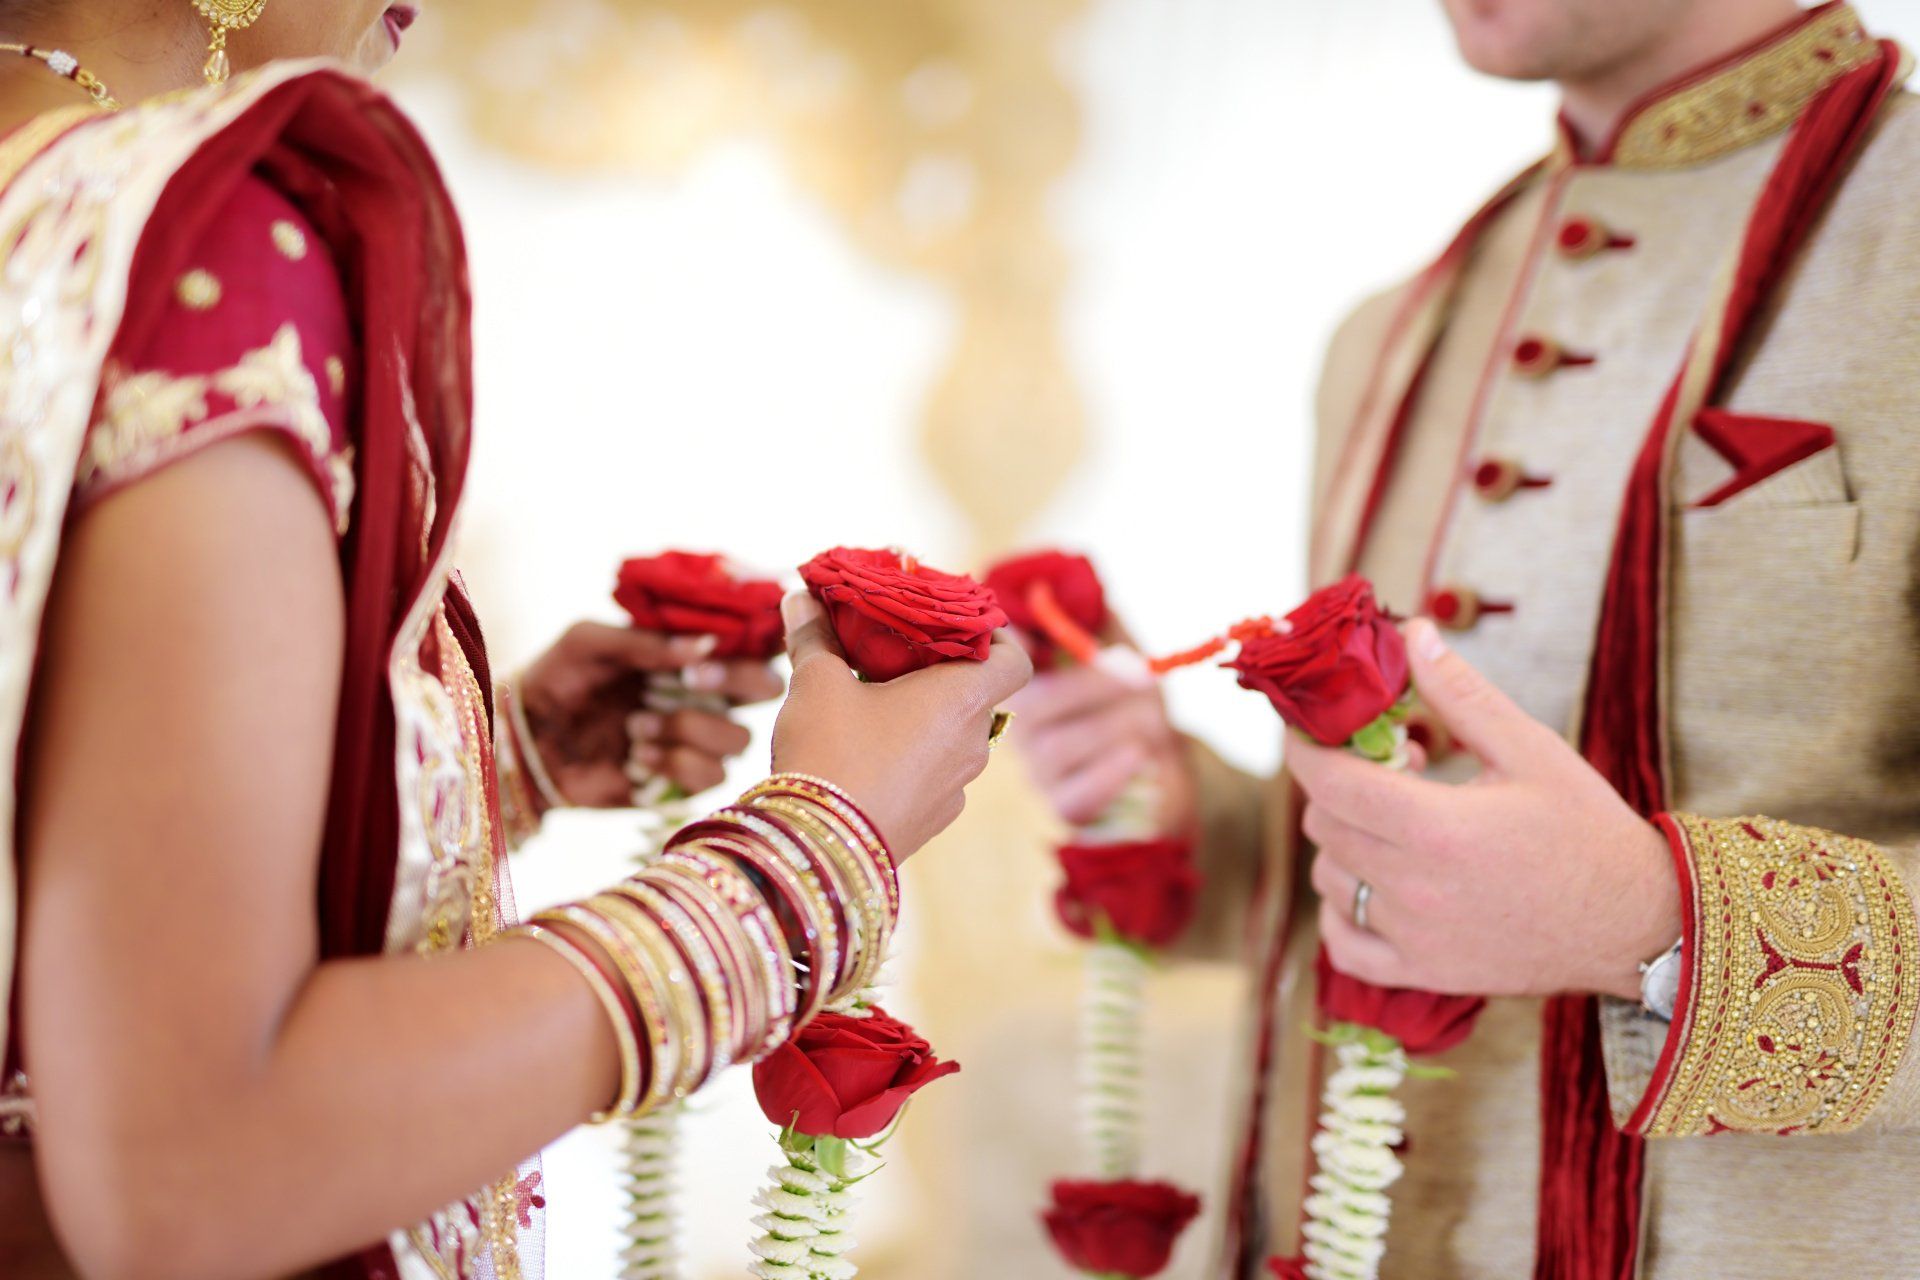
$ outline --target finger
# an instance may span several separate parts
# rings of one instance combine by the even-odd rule
[[[1341,820],[1317,803],[1310,802],[1302,816],[1302,831],[1325,859],[1336,863],[1356,879],[1364,879],[1377,885],[1393,882],[1406,874],[1412,854],[1407,850]]]
[[[1057,814],[1064,820],[1076,826],[1091,823],[1114,803],[1147,764],[1146,752],[1137,745],[1129,745],[1095,760],[1082,770],[1052,787],[1048,794]]]
[[[1079,666],[1039,673],[1029,685],[1012,699],[1009,705],[1023,721],[1038,725],[1071,719],[1138,695],[1139,691],[1096,667]]]
[[[690,794],[698,793],[719,785],[725,778],[725,771],[721,762],[697,749],[685,746],[676,746],[666,750],[664,767],[659,772],[680,785],[683,790]]]
[[[807,592],[797,591],[788,594],[782,601],[782,614],[786,630],[786,647],[796,676],[809,669],[836,670],[838,674],[851,677],[851,673],[828,623],[823,606]]]
[[[565,768],[555,780],[568,801],[575,806],[594,808],[624,807],[630,803],[632,785],[628,780],[623,769],[613,763],[593,763]]]
[[[658,632],[586,621],[575,624],[568,631],[564,640],[572,650],[586,658],[640,671],[677,671],[704,658],[711,653],[717,641],[714,636],[669,636]]]
[[[663,730],[664,737],[674,744],[691,747],[711,757],[724,758],[743,753],[751,743],[751,732],[723,716],[700,710],[681,710],[667,717]]]
[[[1284,757],[1288,772],[1312,800],[1324,806],[1332,816],[1397,844],[1413,844],[1420,830],[1431,825],[1435,809],[1445,803],[1449,790],[1443,785],[1382,766],[1342,747],[1326,747],[1296,732],[1288,732]]]
[[[665,727],[665,715],[654,711],[637,711],[629,714],[626,719],[625,726],[630,743],[637,745],[652,742],[661,737]]]
[[[1551,757],[1566,751],[1564,739],[1524,711],[1460,655],[1446,645],[1433,621],[1417,618],[1408,624],[1407,635],[1414,684],[1426,706],[1455,737],[1484,763],[1507,773],[1518,772]]]
[[[988,658],[979,667],[987,706],[997,707],[1011,698],[1028,685],[1034,675],[1030,656],[1008,629],[1003,628],[994,632]]]
[[[749,705],[776,700],[784,692],[785,683],[779,673],[766,663],[749,661],[734,661],[725,664],[725,677],[717,691],[735,705]]]
[[[1141,740],[1141,717],[1132,704],[1121,704],[1089,713],[1068,721],[1049,724],[1024,732],[1023,721],[1016,720],[1014,728],[1015,738],[1037,781],[1044,787],[1077,772],[1103,753]]]
[[[1323,898],[1318,915],[1321,938],[1335,967],[1353,977],[1385,987],[1407,986],[1405,965],[1396,948],[1379,935],[1359,929],[1349,917],[1350,901],[1343,903]]]

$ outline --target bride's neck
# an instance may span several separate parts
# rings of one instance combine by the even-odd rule
[[[191,6],[182,0],[156,5],[147,0],[95,0],[32,9],[17,23],[0,15],[0,40],[66,51],[103,84],[122,105],[201,84],[206,35]],[[42,112],[85,103],[81,92],[35,60],[0,54],[0,121],[9,125]]]

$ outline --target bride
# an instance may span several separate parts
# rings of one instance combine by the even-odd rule
[[[677,670],[741,703],[779,691],[764,666],[712,663],[694,641],[582,624],[521,675],[495,684],[473,612],[446,560],[471,442],[467,293],[459,226],[428,153],[402,115],[337,62],[372,71],[394,54],[417,8],[384,0],[0,0],[0,742],[0,1267],[9,1277],[537,1276],[541,1146],[588,1117],[637,1114],[772,1046],[876,965],[898,908],[893,866],[953,819],[985,758],[990,709],[1027,677],[1017,645],[873,687],[852,680],[812,602],[788,601],[793,687],[774,736],[774,777],[681,834],[664,862],[602,895],[516,923],[503,854],[553,803],[624,804],[634,766],[694,790],[714,785],[746,735],[720,715],[633,716],[647,672]]]

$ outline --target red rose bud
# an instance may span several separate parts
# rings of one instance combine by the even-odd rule
[[[1179,1236],[1201,1211],[1199,1199],[1169,1184],[1132,1181],[1098,1182],[1063,1181],[1053,1184],[1053,1206],[1044,1213],[1044,1223],[1058,1251],[1070,1265],[1084,1272],[1131,1277],[1151,1277],[1166,1268]]]
[[[669,550],[656,556],[627,559],[620,567],[614,598],[639,628],[675,635],[711,635],[717,638],[714,656],[727,659],[769,659],[783,648],[783,626],[779,607],[784,592],[776,581],[739,577],[721,556]]]
[[[1043,670],[1061,663],[1063,648],[1036,606],[1036,590],[1045,590],[1058,614],[1082,635],[1096,635],[1108,624],[1108,610],[1103,586],[1091,562],[1086,557],[1057,550],[1042,550],[1002,560],[989,569],[984,581],[1020,635],[1037,668]]]
[[[1266,1264],[1269,1275],[1276,1280],[1309,1280],[1305,1262],[1298,1258],[1289,1258],[1273,1257]]]
[[[1103,920],[1122,941],[1148,948],[1163,948],[1176,940],[1192,920],[1202,882],[1186,840],[1158,839],[1099,845],[1067,845],[1056,851],[1066,878],[1055,897],[1056,912],[1067,930],[1089,940],[1097,936]]]
[[[989,592],[973,579],[932,569],[894,551],[842,548],[824,552],[800,568],[804,581],[825,608],[839,642],[849,661],[866,679],[880,683],[946,660],[987,658],[993,631],[1007,624],[1007,617]]]
[[[1237,671],[1242,686],[1265,694],[1284,721],[1325,745],[1343,745],[1394,707],[1409,687],[1409,666],[1402,635],[1376,602],[1370,582],[1356,574],[1313,595],[1286,618],[1286,629],[1244,638],[1237,656],[1225,665]]]
[[[939,1061],[927,1041],[912,1029],[875,1006],[865,1018],[833,1013],[822,1014],[754,1067],[752,1075],[758,1103],[769,1122],[815,1138],[867,1139],[886,1131],[912,1095],[930,1083],[960,1071],[959,1063]]]
[[[1381,987],[1346,974],[1334,968],[1323,946],[1316,958],[1319,1008],[1330,1021],[1354,1023],[1379,1030],[1396,1038],[1409,1055],[1438,1054],[1466,1040],[1486,1002],[1479,997],[1453,996],[1411,989]]]

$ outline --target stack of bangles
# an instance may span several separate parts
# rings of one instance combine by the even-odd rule
[[[893,858],[873,825],[844,791],[822,779],[785,772],[752,787],[737,803],[679,831],[657,862],[592,899],[538,913],[532,922],[502,935],[534,938],[564,956],[592,987],[612,1022],[623,1065],[618,1096],[595,1122],[634,1117],[695,1092],[731,1064],[762,1058],[836,998],[869,985],[885,958],[900,904]]]

